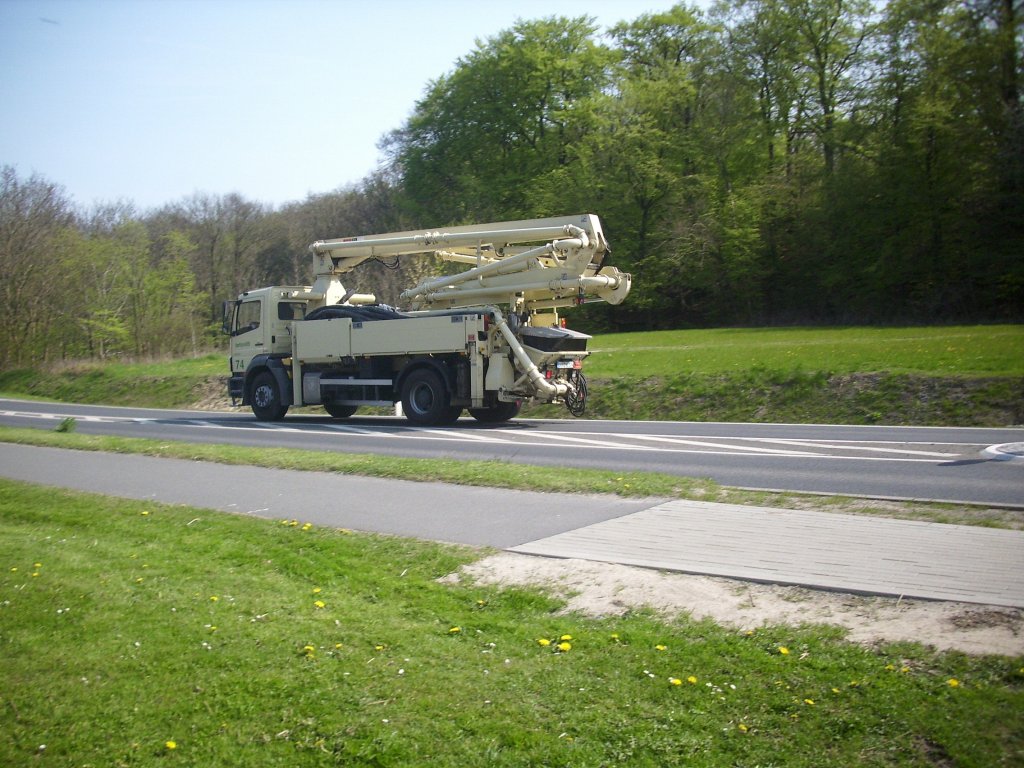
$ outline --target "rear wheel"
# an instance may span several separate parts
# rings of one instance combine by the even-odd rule
[[[482,423],[495,423],[504,422],[514,418],[519,414],[522,404],[522,400],[517,400],[512,402],[498,402],[495,406],[487,408],[472,408],[468,409],[471,416],[478,421]]]
[[[329,403],[325,403],[324,408],[331,417],[339,419],[347,418],[355,414],[358,410],[358,406]]]
[[[450,397],[443,380],[438,372],[427,368],[422,368],[411,372],[402,385],[402,402],[404,414],[410,422],[420,425],[439,425],[452,423],[461,415],[462,408],[450,405]]]
[[[272,373],[265,371],[257,376],[253,384],[251,396],[251,407],[257,419],[263,421],[277,421],[282,419],[287,412],[288,408],[283,402],[279,385]]]

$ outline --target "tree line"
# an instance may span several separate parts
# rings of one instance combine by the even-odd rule
[[[0,278],[6,301],[0,363],[8,365],[67,357],[180,353],[209,346],[223,299],[262,284],[309,282],[308,244],[318,238],[580,212],[599,213],[612,246],[611,262],[634,274],[634,292],[621,307],[588,306],[577,311],[575,326],[615,330],[720,325],[1020,320],[1024,310],[1024,114],[1021,103],[1022,0],[891,0],[881,9],[869,0],[721,0],[706,11],[684,4],[616,25],[602,35],[590,17],[524,20],[475,46],[449,73],[428,84],[405,123],[380,140],[386,165],[357,184],[275,208],[235,195],[197,195],[141,215],[126,203],[79,212],[57,184],[3,167],[0,194]],[[434,266],[411,260],[398,266],[378,263],[352,277],[387,302]]]

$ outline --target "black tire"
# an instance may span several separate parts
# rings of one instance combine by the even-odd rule
[[[402,384],[402,403],[404,415],[408,421],[418,425],[429,426],[449,424],[457,420],[462,411],[461,407],[451,406],[448,391],[442,378],[438,372],[427,368],[422,368],[411,372]]]
[[[283,419],[289,407],[283,403],[281,391],[277,381],[272,373],[265,371],[257,376],[253,382],[250,401],[253,412],[259,421],[277,421]]]
[[[522,406],[522,401],[518,400],[513,402],[498,402],[494,407],[484,408],[472,408],[468,409],[471,416],[478,421],[482,423],[498,423],[507,421],[516,417],[519,413]]]
[[[325,403],[323,407],[332,418],[343,419],[350,417],[357,412],[359,406],[330,403]]]

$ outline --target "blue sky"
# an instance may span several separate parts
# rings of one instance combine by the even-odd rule
[[[590,15],[603,27],[673,6],[671,0],[199,0],[0,0],[0,164],[13,165],[23,178],[35,172],[61,185],[81,207],[120,200],[134,202],[141,211],[203,192],[218,194],[237,192],[252,200],[277,205],[358,182],[378,166],[380,137],[401,126],[430,81],[447,72],[481,40],[513,25],[517,18]]]

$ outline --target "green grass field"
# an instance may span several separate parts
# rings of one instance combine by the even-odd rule
[[[886,372],[925,374],[931,376],[1024,376],[1024,326],[972,326],[893,328],[730,329],[667,331],[596,336],[590,345],[594,353],[588,362],[588,373],[597,378],[670,376],[685,372],[715,374],[759,370],[787,373],[795,371],[837,374]]]
[[[910,643],[868,649],[842,641],[836,629],[774,627],[745,632],[689,620],[663,621],[642,612],[604,621],[560,612],[561,604],[537,591],[440,584],[435,580],[480,554],[464,548],[314,528],[300,520],[271,522],[194,509],[112,500],[0,481],[0,765],[95,766],[539,766],[989,766],[1022,764],[1024,750],[1024,659],[937,654]]]
[[[976,326],[968,327],[788,329],[724,329],[700,331],[668,331],[595,337],[586,369],[594,383],[589,411],[596,418],[713,421],[971,426],[1006,426],[1024,421],[1024,326]]]

